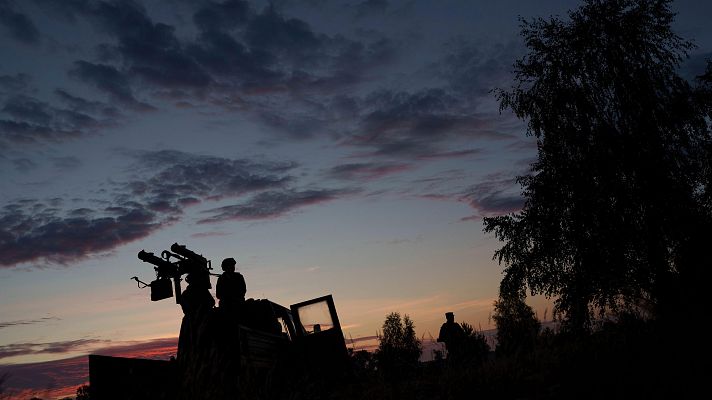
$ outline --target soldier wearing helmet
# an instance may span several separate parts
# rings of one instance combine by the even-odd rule
[[[221,266],[223,272],[218,279],[216,286],[216,296],[219,301],[219,307],[222,309],[237,309],[245,301],[246,287],[244,276],[235,270],[236,266],[236,262],[234,258],[227,258],[222,261]]]

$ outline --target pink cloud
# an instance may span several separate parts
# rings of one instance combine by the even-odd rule
[[[8,373],[6,383],[8,399],[27,399],[34,396],[45,398],[61,398],[75,395],[77,387],[88,383],[88,357],[84,355],[63,359],[36,363],[16,364],[0,364],[0,376]],[[167,359],[176,354],[178,339],[174,337],[142,341],[131,342],[99,348],[91,352],[94,354],[122,357],[157,359]]]

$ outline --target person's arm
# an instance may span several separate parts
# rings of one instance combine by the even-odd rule
[[[222,289],[223,283],[223,276],[221,275],[218,279],[216,285],[216,298],[218,299],[222,299],[223,297],[223,287]]]
[[[238,273],[237,276],[238,276],[239,288],[239,296],[240,298],[244,298],[246,294],[246,284],[243,275]]]

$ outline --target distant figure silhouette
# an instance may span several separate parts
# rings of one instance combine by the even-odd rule
[[[454,312],[448,312],[445,314],[446,318],[446,322],[441,327],[437,341],[445,343],[448,354],[448,359],[456,358],[465,335],[463,329],[459,324],[454,322]]]
[[[223,272],[218,279],[216,286],[216,296],[219,301],[219,308],[237,311],[245,301],[246,287],[244,277],[240,273],[235,271],[236,263],[235,258],[227,258],[222,261],[221,266]]]

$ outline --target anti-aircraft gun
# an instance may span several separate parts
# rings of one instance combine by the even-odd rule
[[[292,382],[302,382],[304,377],[319,377],[323,381],[330,381],[347,370],[348,359],[345,341],[332,296],[326,295],[286,307],[266,299],[247,299],[235,310],[230,307],[201,310],[202,315],[187,315],[183,317],[176,358],[171,361],[127,358],[89,354],[89,377],[92,398],[113,399],[201,399],[218,400],[235,398],[249,386],[241,387],[244,377],[250,376],[250,385],[270,385],[271,390],[292,391]],[[176,296],[176,304],[181,304],[181,282],[184,277],[192,285],[203,280],[199,290],[212,287],[209,282],[212,268],[210,260],[175,242],[170,248],[157,255],[143,250],[138,253],[138,259],[153,265],[157,278],[148,284],[132,276],[140,288],[150,287],[152,302]]]
[[[142,250],[138,253],[138,258],[143,261],[152,264],[156,273],[156,279],[150,283],[146,283],[135,277],[130,278],[136,281],[140,288],[150,287],[151,291],[151,301],[157,301],[172,297],[175,290],[176,303],[180,305],[181,295],[181,285],[182,275],[191,274],[209,276],[212,269],[211,261],[187,248],[185,245],[181,245],[175,243],[170,247],[171,251],[165,250],[161,253],[161,257],[157,256],[153,253]]]

